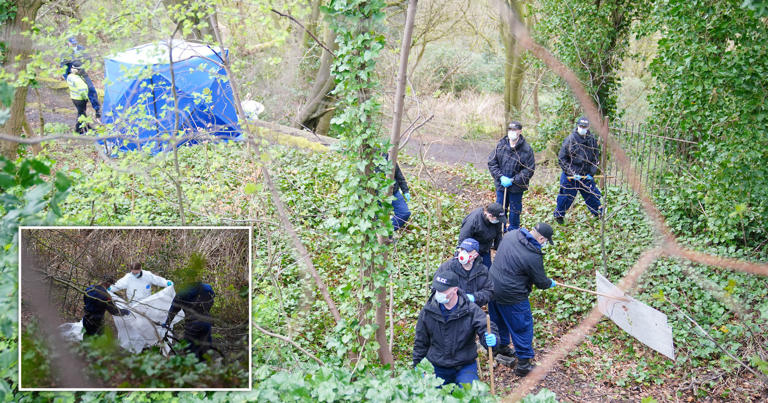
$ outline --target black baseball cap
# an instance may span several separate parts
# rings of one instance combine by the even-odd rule
[[[549,224],[542,222],[541,222],[537,224],[534,228],[538,233],[546,238],[550,243],[554,245],[554,242],[552,238],[553,234],[553,230],[551,226]]]
[[[440,292],[443,292],[450,288],[454,287],[458,287],[458,278],[454,272],[450,271],[444,271],[446,272],[437,273],[434,278],[432,285],[434,289]]]
[[[508,124],[508,130],[514,129],[515,130],[521,130],[523,127],[521,123],[517,121],[513,121]]]
[[[490,204],[486,207],[486,211],[492,215],[492,216],[497,217],[500,221],[505,222],[505,218],[504,210],[501,204],[495,202]]]
[[[589,127],[589,123],[590,125],[588,118],[584,116],[581,116],[577,121],[577,125],[583,127]]]

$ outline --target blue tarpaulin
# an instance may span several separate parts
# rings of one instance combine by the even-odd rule
[[[164,136],[210,134],[223,139],[238,137],[240,133],[232,90],[223,67],[217,64],[227,57],[227,51],[211,46],[179,40],[174,40],[170,54],[168,41],[146,44],[109,57],[105,59],[105,89],[102,122],[106,124],[114,123],[116,132],[124,135],[125,139],[106,141],[110,148],[125,151],[150,146],[153,153],[172,148],[174,142],[167,139],[158,139]],[[174,98],[171,84],[174,80],[179,106],[178,119],[174,111]],[[171,54],[173,58],[173,79],[171,75]],[[186,140],[188,145],[196,140]]]

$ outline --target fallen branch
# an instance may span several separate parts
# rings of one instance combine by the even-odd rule
[[[258,325],[254,323],[253,326],[259,331],[264,334],[287,342],[314,360],[323,367],[324,363],[321,360],[310,352],[299,345],[289,338],[285,336],[267,331],[267,330],[262,328]]]

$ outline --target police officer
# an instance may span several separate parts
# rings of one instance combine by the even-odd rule
[[[88,87],[82,76],[82,66],[80,62],[73,62],[71,65],[70,72],[66,78],[67,85],[69,90],[70,98],[76,108],[77,114],[77,118],[75,127],[75,131],[79,134],[83,134],[90,129],[90,126],[82,121],[81,118],[87,117]]]
[[[69,49],[62,61],[61,66],[64,67],[64,72],[63,76],[66,81],[74,64],[77,63],[80,71],[79,73],[87,87],[87,99],[89,99],[94,110],[97,119],[101,119],[101,107],[96,90],[92,81],[83,67],[84,62],[91,60],[90,56],[86,53],[75,37],[70,37],[67,41]]]
[[[594,180],[594,176],[597,172],[601,153],[596,139],[589,130],[589,121],[585,116],[578,119],[576,128],[563,142],[558,157],[562,172],[560,180],[560,186],[554,218],[559,224],[563,224],[566,212],[571,206],[578,191],[582,196],[589,210],[594,216],[598,217],[602,214],[601,193]]]
[[[478,248],[480,247],[478,241],[472,238],[466,238],[461,242],[456,256],[441,264],[437,271],[437,276],[450,272],[454,273],[458,279],[458,287],[463,291],[470,302],[473,302],[479,306],[485,306],[489,301],[493,292],[492,283],[490,279],[487,266],[479,259]]]
[[[498,203],[492,203],[484,208],[478,208],[472,211],[462,222],[459,238],[459,245],[467,238],[473,238],[479,243],[479,247],[478,251],[485,267],[491,267],[491,249],[496,250],[502,238],[504,222],[506,219],[502,206]]]
[[[85,313],[82,320],[86,335],[98,335],[103,334],[103,318],[106,311],[115,316],[129,315],[130,311],[126,309],[120,309],[115,305],[106,289],[115,281],[110,277],[106,277],[98,284],[88,286],[85,291],[84,300],[84,309]]]
[[[146,270],[142,270],[142,264],[137,262],[129,265],[129,272],[108,289],[112,292],[122,290],[126,290],[126,300],[129,302],[141,300],[150,296],[152,292],[150,286],[165,287],[172,286],[173,282]]]
[[[481,342],[486,348],[496,346],[496,337],[494,329],[490,334],[486,332],[486,322],[485,315],[479,306],[469,301],[464,292],[460,290],[458,278],[453,272],[448,271],[435,275],[432,285],[434,290],[428,301],[421,311],[416,326],[413,353],[413,366],[415,367],[425,358],[433,365],[436,376],[444,380],[444,384],[452,383],[459,384],[470,383],[478,379],[477,368],[477,348],[474,336],[479,335]]]
[[[187,285],[182,285],[178,294],[174,297],[165,322],[162,326],[169,329],[178,311],[183,309],[185,316],[184,337],[189,343],[187,351],[193,353],[202,361],[204,355],[212,344],[212,319],[210,316],[210,311],[213,305],[215,294],[210,284],[195,281]]]
[[[509,208],[509,222],[505,231],[516,229],[520,227],[520,216],[522,209],[522,200],[523,192],[527,190],[529,182],[534,173],[535,167],[535,160],[533,150],[522,135],[522,123],[514,121],[508,124],[507,136],[499,140],[495,149],[489,154],[488,166],[496,187],[496,200],[504,209]]]
[[[534,284],[538,289],[547,289],[556,286],[556,282],[546,276],[543,266],[543,249],[547,243],[552,243],[553,232],[551,226],[545,223],[538,223],[531,232],[523,228],[513,231],[504,236],[490,271],[494,289],[494,295],[488,306],[489,317],[499,326],[500,345],[496,352],[505,356],[517,355],[517,364],[514,370],[517,376],[526,376],[535,366],[530,362],[534,358],[533,339],[533,321],[530,304],[528,297]],[[509,348],[510,336],[514,347],[514,352]]]

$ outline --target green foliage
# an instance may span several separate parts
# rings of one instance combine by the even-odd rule
[[[553,54],[576,74],[603,113],[615,118],[616,108],[616,90],[619,84],[618,75],[620,64],[628,48],[630,28],[633,21],[643,19],[648,9],[644,1],[599,2],[584,0],[563,2],[555,0],[548,0],[537,3],[536,13],[547,16],[534,24],[534,36],[541,43],[545,44]],[[545,112],[551,117],[543,120],[539,128],[540,141],[558,146],[564,137],[569,134],[581,109],[566,84],[558,78],[556,82],[559,89],[554,104],[547,106]]]
[[[455,385],[438,388],[443,382],[434,376],[432,366],[425,360],[417,368],[406,370],[394,375],[389,371],[381,369],[371,369],[363,373],[355,374],[345,368],[319,367],[296,373],[277,372],[259,384],[255,391],[254,400],[273,402],[296,401],[344,402],[370,401],[375,402],[439,402],[448,401],[481,402],[492,401],[487,394],[489,389],[487,385],[477,382],[469,387],[460,388]],[[550,400],[533,400],[537,402],[550,402]]]
[[[504,75],[504,58],[489,51],[480,52],[475,48],[454,43],[440,44],[427,48],[424,55],[423,65],[420,69],[423,73],[422,79],[435,83],[439,91],[458,94],[464,91],[471,91],[501,94],[504,90],[504,80],[500,78]]]
[[[16,361],[17,345],[17,330],[18,246],[18,226],[23,225],[39,225],[52,224],[61,213],[59,203],[67,196],[71,181],[61,170],[52,175],[51,166],[54,161],[42,159],[20,159],[12,162],[0,156],[0,189],[3,193],[0,197],[0,246],[3,250],[0,254],[0,304],[5,307],[0,315],[0,363],[11,364],[0,366],[0,393],[4,394],[6,399],[11,399],[18,382]],[[45,367],[41,366],[39,370],[44,371]]]
[[[545,388],[541,390],[536,394],[530,394],[526,396],[522,399],[522,403],[557,403],[558,401],[555,393]]]
[[[765,43],[768,39],[768,27],[754,12],[740,7],[737,0],[725,1],[671,1],[654,9],[655,27],[664,27],[657,55],[651,66],[652,72],[659,84],[651,99],[655,115],[660,125],[674,128],[679,137],[699,142],[697,151],[682,156],[686,174],[667,178],[665,185],[670,190],[661,195],[662,205],[671,225],[680,233],[696,233],[717,244],[754,247],[768,236],[768,191],[764,178],[768,177],[768,137],[764,134],[768,121],[768,106],[761,100],[767,92],[760,84],[768,71]]]

